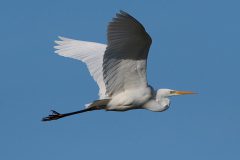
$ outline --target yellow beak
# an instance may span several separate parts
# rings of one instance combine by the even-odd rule
[[[197,93],[190,91],[175,91],[175,94],[180,95],[193,94],[197,94]]]

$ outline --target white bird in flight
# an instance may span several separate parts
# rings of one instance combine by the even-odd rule
[[[169,108],[170,104],[170,96],[190,94],[195,94],[190,91],[178,91],[170,89],[162,89],[154,90],[147,82],[146,73],[146,69],[148,53],[152,40],[141,23],[137,21],[134,17],[123,11],[119,11],[109,24],[107,31],[107,45],[93,42],[82,41],[61,37],[59,41],[54,41],[59,45],[55,46],[56,52],[59,55],[79,60],[86,64],[91,75],[97,83],[99,87],[99,99],[87,105],[86,108],[79,111],[62,114],[52,110],[52,114],[42,119],[44,121],[56,120],[68,116],[94,110],[119,111],[126,111],[134,109],[145,109],[156,112],[162,112]]]

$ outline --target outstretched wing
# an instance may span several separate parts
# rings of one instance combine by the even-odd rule
[[[147,33],[142,25],[134,18],[127,13],[120,10],[120,13],[117,13],[115,18],[109,23],[107,36],[108,40],[108,45],[104,55],[103,64],[103,74],[106,90],[109,96],[122,92],[128,89],[134,88],[143,87],[147,86],[146,71],[146,64],[148,53],[151,43],[151,37]]]
[[[102,66],[103,60],[103,56],[106,49],[106,45],[105,44],[101,44],[99,43],[82,41],[70,39],[69,38],[59,37],[60,41],[55,41],[58,45],[53,48],[58,49],[54,52],[62,56],[71,58],[79,60],[85,63],[87,63],[86,64],[91,75],[97,83],[99,87],[99,95],[100,99],[103,99],[107,97],[106,92],[106,88],[103,79]]]

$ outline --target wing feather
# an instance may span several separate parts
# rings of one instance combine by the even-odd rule
[[[107,36],[108,40],[107,48],[104,55],[103,62],[103,74],[106,90],[109,96],[122,92],[128,89],[147,86],[146,73],[146,67],[148,52],[152,41],[150,36],[147,33],[142,25],[134,18],[127,13],[122,11],[119,12],[121,13],[117,13],[115,18],[109,23]]]
[[[91,75],[97,83],[99,87],[99,95],[100,99],[108,98],[107,97],[105,84],[103,80],[103,72],[102,70],[103,56],[106,49],[106,45],[104,44],[97,43],[93,42],[82,41],[61,37],[58,38],[61,40],[55,41],[58,45],[54,47],[56,49],[55,53],[62,56],[71,58],[79,60],[85,63],[87,63],[86,64]]]

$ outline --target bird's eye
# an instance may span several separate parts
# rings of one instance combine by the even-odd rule
[[[174,91],[170,91],[170,94],[174,94],[176,92]]]

